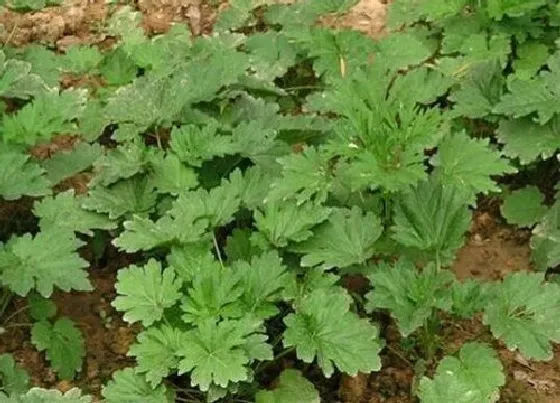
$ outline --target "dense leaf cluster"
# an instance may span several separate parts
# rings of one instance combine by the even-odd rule
[[[284,370],[275,389],[258,391],[258,379],[265,364],[291,352],[304,363],[315,363],[328,379],[336,371],[352,375],[380,370],[384,341],[372,314],[389,312],[404,338],[421,334],[428,360],[434,361],[433,323],[444,313],[459,320],[480,313],[494,336],[529,359],[550,360],[553,342],[560,342],[560,286],[545,279],[545,271],[560,264],[560,197],[546,199],[535,185],[506,192],[501,212],[508,222],[532,229],[533,260],[540,273],[518,273],[496,283],[460,282],[448,269],[465,240],[478,195],[498,195],[504,188],[496,178],[554,165],[559,156],[560,10],[554,1],[395,0],[389,10],[389,26],[397,29],[376,43],[363,34],[313,24],[321,15],[344,12],[354,1],[303,0],[290,5],[264,0],[236,0],[218,17],[213,35],[194,37],[180,24],[161,36],[147,37],[139,24],[141,15],[129,7],[119,8],[103,28],[116,44],[104,52],[93,46],[74,46],[62,55],[35,45],[0,50],[0,195],[6,202],[32,196],[38,231],[11,234],[0,247],[0,284],[5,292],[27,297],[34,321],[30,337],[60,377],[70,379],[81,370],[84,345],[80,330],[47,301],[55,289],[81,291],[92,289],[80,248],[109,240],[121,252],[134,253],[139,260],[119,271],[113,305],[129,324],[140,323],[142,330],[128,354],[136,359],[136,367],[117,371],[101,392],[106,402],[171,402],[188,388],[200,400],[215,401],[237,395],[261,402],[319,402],[319,394],[299,370]],[[421,377],[416,392],[422,402],[495,402],[505,381],[500,362],[488,345],[473,342],[441,360],[433,378]],[[75,389],[65,393],[27,388],[28,379],[8,354],[0,357],[0,402],[90,402]],[[372,286],[363,299],[341,286],[347,273],[363,274]],[[64,138],[72,138],[70,145],[44,159],[37,153]],[[86,173],[88,189],[69,190],[69,179]],[[89,77],[68,88],[61,88],[63,78]],[[44,3],[18,1],[12,8],[40,8]],[[167,380],[171,378],[182,387],[175,390]]]

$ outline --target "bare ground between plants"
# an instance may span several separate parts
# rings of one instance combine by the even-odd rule
[[[54,298],[61,314],[74,320],[85,334],[87,354],[82,372],[74,382],[58,381],[44,358],[31,344],[22,301],[16,299],[5,317],[11,317],[7,325],[7,332],[0,336],[0,353],[12,352],[16,360],[29,371],[34,385],[57,388],[63,391],[75,386],[83,388],[85,392],[99,395],[101,386],[115,370],[132,364],[126,353],[138,330],[125,324],[110,305],[114,295],[115,276],[118,269],[130,263],[125,256],[114,253],[104,267],[91,267],[90,277],[95,290],[89,293],[57,293]],[[69,0],[59,7],[52,7],[36,13],[20,14],[0,10],[0,22],[5,28],[0,34],[0,42],[21,45],[31,42],[46,43],[62,50],[75,43],[102,44],[106,39],[97,29],[118,6],[112,6],[101,0]],[[467,244],[460,251],[453,269],[460,279],[475,278],[496,280],[513,271],[530,269],[529,251],[527,234],[504,225],[493,215],[486,212],[479,212],[474,215],[473,225]],[[560,403],[560,348],[556,346],[554,360],[544,363],[529,363],[491,339],[487,329],[476,319],[448,325],[444,331],[446,353],[455,351],[466,341],[477,340],[495,343],[509,380],[501,392],[501,402]],[[401,339],[391,323],[385,334],[388,344],[382,355],[383,367],[379,373],[358,376],[354,378],[344,377],[336,384],[328,380],[319,380],[318,389],[329,391],[329,400],[351,403],[375,403],[380,402],[403,403],[414,402],[411,391],[414,374],[413,364],[401,345]],[[227,7],[227,1],[214,7],[202,0],[137,0],[136,7],[144,14],[143,25],[148,33],[164,33],[172,22],[186,22],[195,34],[210,32],[218,8]],[[325,25],[353,28],[375,37],[383,33],[386,8],[383,0],[362,0],[343,18],[323,19]],[[13,212],[0,207],[0,218],[11,216]]]

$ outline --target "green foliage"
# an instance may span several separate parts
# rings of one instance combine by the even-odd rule
[[[45,351],[47,359],[50,361],[52,367],[59,375],[62,379],[72,379],[75,373],[81,370],[82,364],[82,359],[85,354],[84,339],[79,329],[75,327],[74,323],[68,318],[60,318],[54,323],[44,320],[35,323],[31,330],[31,341],[39,351]]]
[[[536,187],[532,186],[529,186],[513,192],[505,198],[501,208],[502,216],[509,222],[507,223],[515,224],[521,227],[530,227],[543,218],[547,211],[547,207],[543,205],[544,197]]]
[[[0,196],[6,200],[16,200],[24,196],[42,196],[50,193],[50,189],[51,185],[44,175],[44,170],[21,151],[16,148],[4,147],[0,151]]]
[[[350,210],[337,210],[333,211],[327,222],[318,227],[312,238],[297,245],[293,249],[304,254],[300,265],[305,267],[314,266],[321,264],[323,268],[329,269],[335,267],[341,268],[353,265],[362,264],[375,253],[375,244],[382,232],[382,227],[379,219],[374,213],[368,212],[364,215],[359,207],[355,206]]]
[[[458,358],[451,356],[445,356],[439,364],[433,379],[423,377],[419,382],[418,395],[422,403],[436,403],[447,401],[466,403],[491,403],[497,401],[499,396],[499,388],[505,384],[505,377],[502,372],[502,366],[495,353],[488,345],[477,343],[467,343],[461,348]]]
[[[164,309],[172,306],[176,303],[180,296],[178,291],[181,286],[181,281],[177,279],[172,269],[168,268],[162,270],[161,266],[156,260],[150,259],[144,267],[133,265],[119,271],[116,288],[118,295],[115,299],[112,304],[117,310],[124,312],[124,320],[130,323],[140,321],[144,326],[148,326],[162,319],[164,313]]]
[[[48,230],[39,232],[35,237],[28,233],[20,237],[12,237],[0,250],[0,283],[15,293],[21,296],[27,295],[30,291],[35,290],[44,297],[50,297],[55,286],[65,291],[75,290],[88,291],[92,289],[86,273],[83,269],[89,266],[87,262],[78,255],[77,249],[85,243],[78,240],[72,232],[62,229],[52,228]]]
[[[268,391],[262,390],[256,393],[256,403],[290,403],[294,402],[309,403],[320,403],[320,397],[318,393],[315,389],[312,383],[305,379],[299,371],[291,369],[285,369],[280,375],[277,386],[272,390]]]
[[[445,261],[450,260],[457,249],[464,244],[464,233],[468,230],[471,217],[465,201],[465,189],[452,185],[442,184],[435,180],[419,183],[416,188],[401,195],[395,206],[394,219],[394,224],[391,229],[393,238],[403,246],[415,248],[429,254],[430,258]]]
[[[453,276],[450,272],[442,271],[438,272],[432,267],[425,268],[420,274],[411,262],[401,259],[393,266],[383,263],[375,267],[368,276],[373,289],[366,296],[368,302],[366,307],[371,310],[382,308],[387,309],[396,320],[399,330],[404,336],[408,336],[425,323],[425,321],[433,315],[435,309],[449,309],[451,302],[449,287],[453,280]]]
[[[127,368],[115,372],[112,378],[102,390],[102,395],[108,403],[115,403],[120,402],[125,403],[132,403],[141,400],[147,403],[161,403],[166,402],[170,403],[175,400],[173,394],[168,391],[164,385],[160,385],[154,388],[148,383],[142,375],[138,374],[131,368]]]
[[[315,23],[326,14],[328,23],[355,4],[355,0],[303,0],[286,4],[265,0],[233,0],[219,13],[212,35],[193,36],[184,24],[175,24],[165,34],[145,34],[141,14],[134,6],[117,7],[97,30],[112,46],[73,45],[62,53],[34,43],[18,49],[5,45],[0,55],[0,224],[9,219],[0,244],[0,279],[2,302],[13,293],[28,298],[33,340],[62,377],[71,378],[80,369],[84,351],[80,333],[67,319],[59,318],[50,297],[56,287],[64,291],[90,291],[84,256],[94,256],[95,264],[120,262],[111,243],[129,264],[118,271],[114,307],[139,329],[137,339],[127,352],[137,366],[116,372],[101,392],[107,403],[196,401],[319,402],[320,396],[306,376],[366,373],[379,370],[385,327],[371,323],[386,309],[406,340],[429,364],[437,364],[443,325],[482,314],[493,335],[528,358],[548,359],[559,336],[554,319],[560,315],[558,286],[545,280],[545,272],[560,265],[560,203],[550,183],[558,177],[559,126],[558,91],[560,19],[556,2],[543,0],[394,0],[389,7],[389,32],[377,41],[357,31]],[[504,182],[519,190],[505,193],[501,211],[507,222],[531,229],[531,259],[542,274],[517,273],[500,282],[456,279],[448,270],[471,225],[470,207],[506,188]],[[444,356],[432,379],[422,378],[416,392],[426,402],[495,402],[504,379],[499,362],[486,346],[468,342],[456,357]],[[24,376],[7,356],[0,356],[0,378],[8,401],[91,401],[76,391],[25,390]],[[284,355],[311,365],[303,373],[286,369],[270,391],[258,384]],[[372,284],[367,296],[353,288],[348,274],[363,274]],[[10,217],[14,199],[23,210],[30,203],[35,221],[21,222],[19,212]],[[10,5],[25,12],[47,4],[41,0],[18,0]],[[77,139],[73,146],[59,146],[60,135]]]
[[[312,362],[316,359],[325,376],[329,377],[333,374],[335,366],[341,371],[353,376],[360,372],[378,371],[381,367],[379,353],[381,346],[378,336],[377,328],[350,311],[351,298],[341,289],[330,289],[318,289],[304,296],[299,303],[294,314],[287,315],[284,319],[287,328],[284,334],[284,345],[288,347],[295,346],[298,358],[308,363]]]
[[[9,396],[27,392],[29,381],[29,377],[26,371],[17,366],[11,354],[4,353],[0,355],[0,390]]]
[[[560,331],[557,325],[557,318],[560,311],[560,286],[552,283],[542,283],[545,277],[541,274],[517,273],[508,276],[501,285],[495,285],[491,291],[492,297],[487,304],[484,311],[484,323],[489,325],[494,336],[504,341],[510,350],[519,350],[521,354],[529,359],[550,360],[553,356],[551,342],[560,342]]]

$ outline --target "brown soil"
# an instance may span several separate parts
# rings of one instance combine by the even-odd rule
[[[87,293],[70,293],[56,292],[52,297],[57,306],[59,317],[68,317],[80,328],[85,339],[85,348],[87,352],[82,370],[75,381],[59,381],[42,354],[37,351],[30,341],[29,319],[25,307],[25,299],[19,298],[14,299],[12,309],[5,313],[6,322],[2,324],[6,329],[6,333],[0,335],[0,353],[12,353],[17,363],[29,371],[32,385],[49,388],[54,387],[62,391],[75,387],[81,387],[84,392],[99,396],[102,385],[109,379],[114,371],[133,364],[133,360],[126,356],[129,347],[134,341],[139,328],[135,326],[128,326],[110,304],[115,296],[114,286],[117,269],[128,264],[125,258],[115,255],[108,268],[90,268],[90,279],[95,291]]]

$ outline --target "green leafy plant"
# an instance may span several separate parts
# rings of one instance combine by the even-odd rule
[[[110,50],[80,45],[60,54],[36,46],[0,52],[0,94],[6,106],[0,116],[0,195],[5,202],[34,197],[32,212],[38,225],[8,233],[0,247],[1,314],[13,296],[26,297],[32,318],[31,339],[61,377],[70,379],[79,371],[85,351],[81,332],[46,301],[55,290],[90,291],[84,248],[103,239],[135,259],[118,271],[113,307],[141,330],[128,352],[136,366],[115,372],[100,394],[108,402],[212,401],[238,399],[262,402],[317,402],[322,398],[308,378],[310,365],[329,379],[336,373],[353,375],[381,370],[384,330],[373,318],[392,317],[402,338],[415,347],[414,360],[436,370],[432,377],[421,373],[414,392],[422,402],[495,402],[505,381],[501,363],[488,345],[472,341],[444,356],[442,320],[457,321],[481,316],[489,334],[527,359],[549,360],[560,337],[555,321],[560,314],[560,288],[543,273],[560,265],[560,201],[548,182],[508,188],[512,177],[558,177],[558,116],[559,28],[557,7],[550,1],[395,0],[389,10],[389,28],[395,30],[376,42],[357,32],[314,24],[322,15],[343,13],[355,2],[303,0],[290,5],[261,0],[236,0],[218,16],[213,35],[194,37],[182,26],[173,26],[167,33],[148,37],[140,26],[141,14],[128,6],[114,11],[103,30],[113,39]],[[459,281],[450,269],[471,225],[471,211],[482,197],[498,197],[504,191],[501,213],[508,222],[531,230],[532,259],[541,273],[515,273],[499,281]],[[76,391],[61,393],[27,388],[27,380],[9,356],[0,356],[3,392],[13,401],[90,401]],[[102,88],[60,88],[63,74],[103,78]],[[297,369],[278,370],[276,388],[260,384],[264,370],[290,356]],[[348,273],[367,279],[364,293],[343,287]],[[67,137],[73,142],[45,159],[36,154]],[[68,180],[84,173],[88,179],[82,189],[66,190]]]

